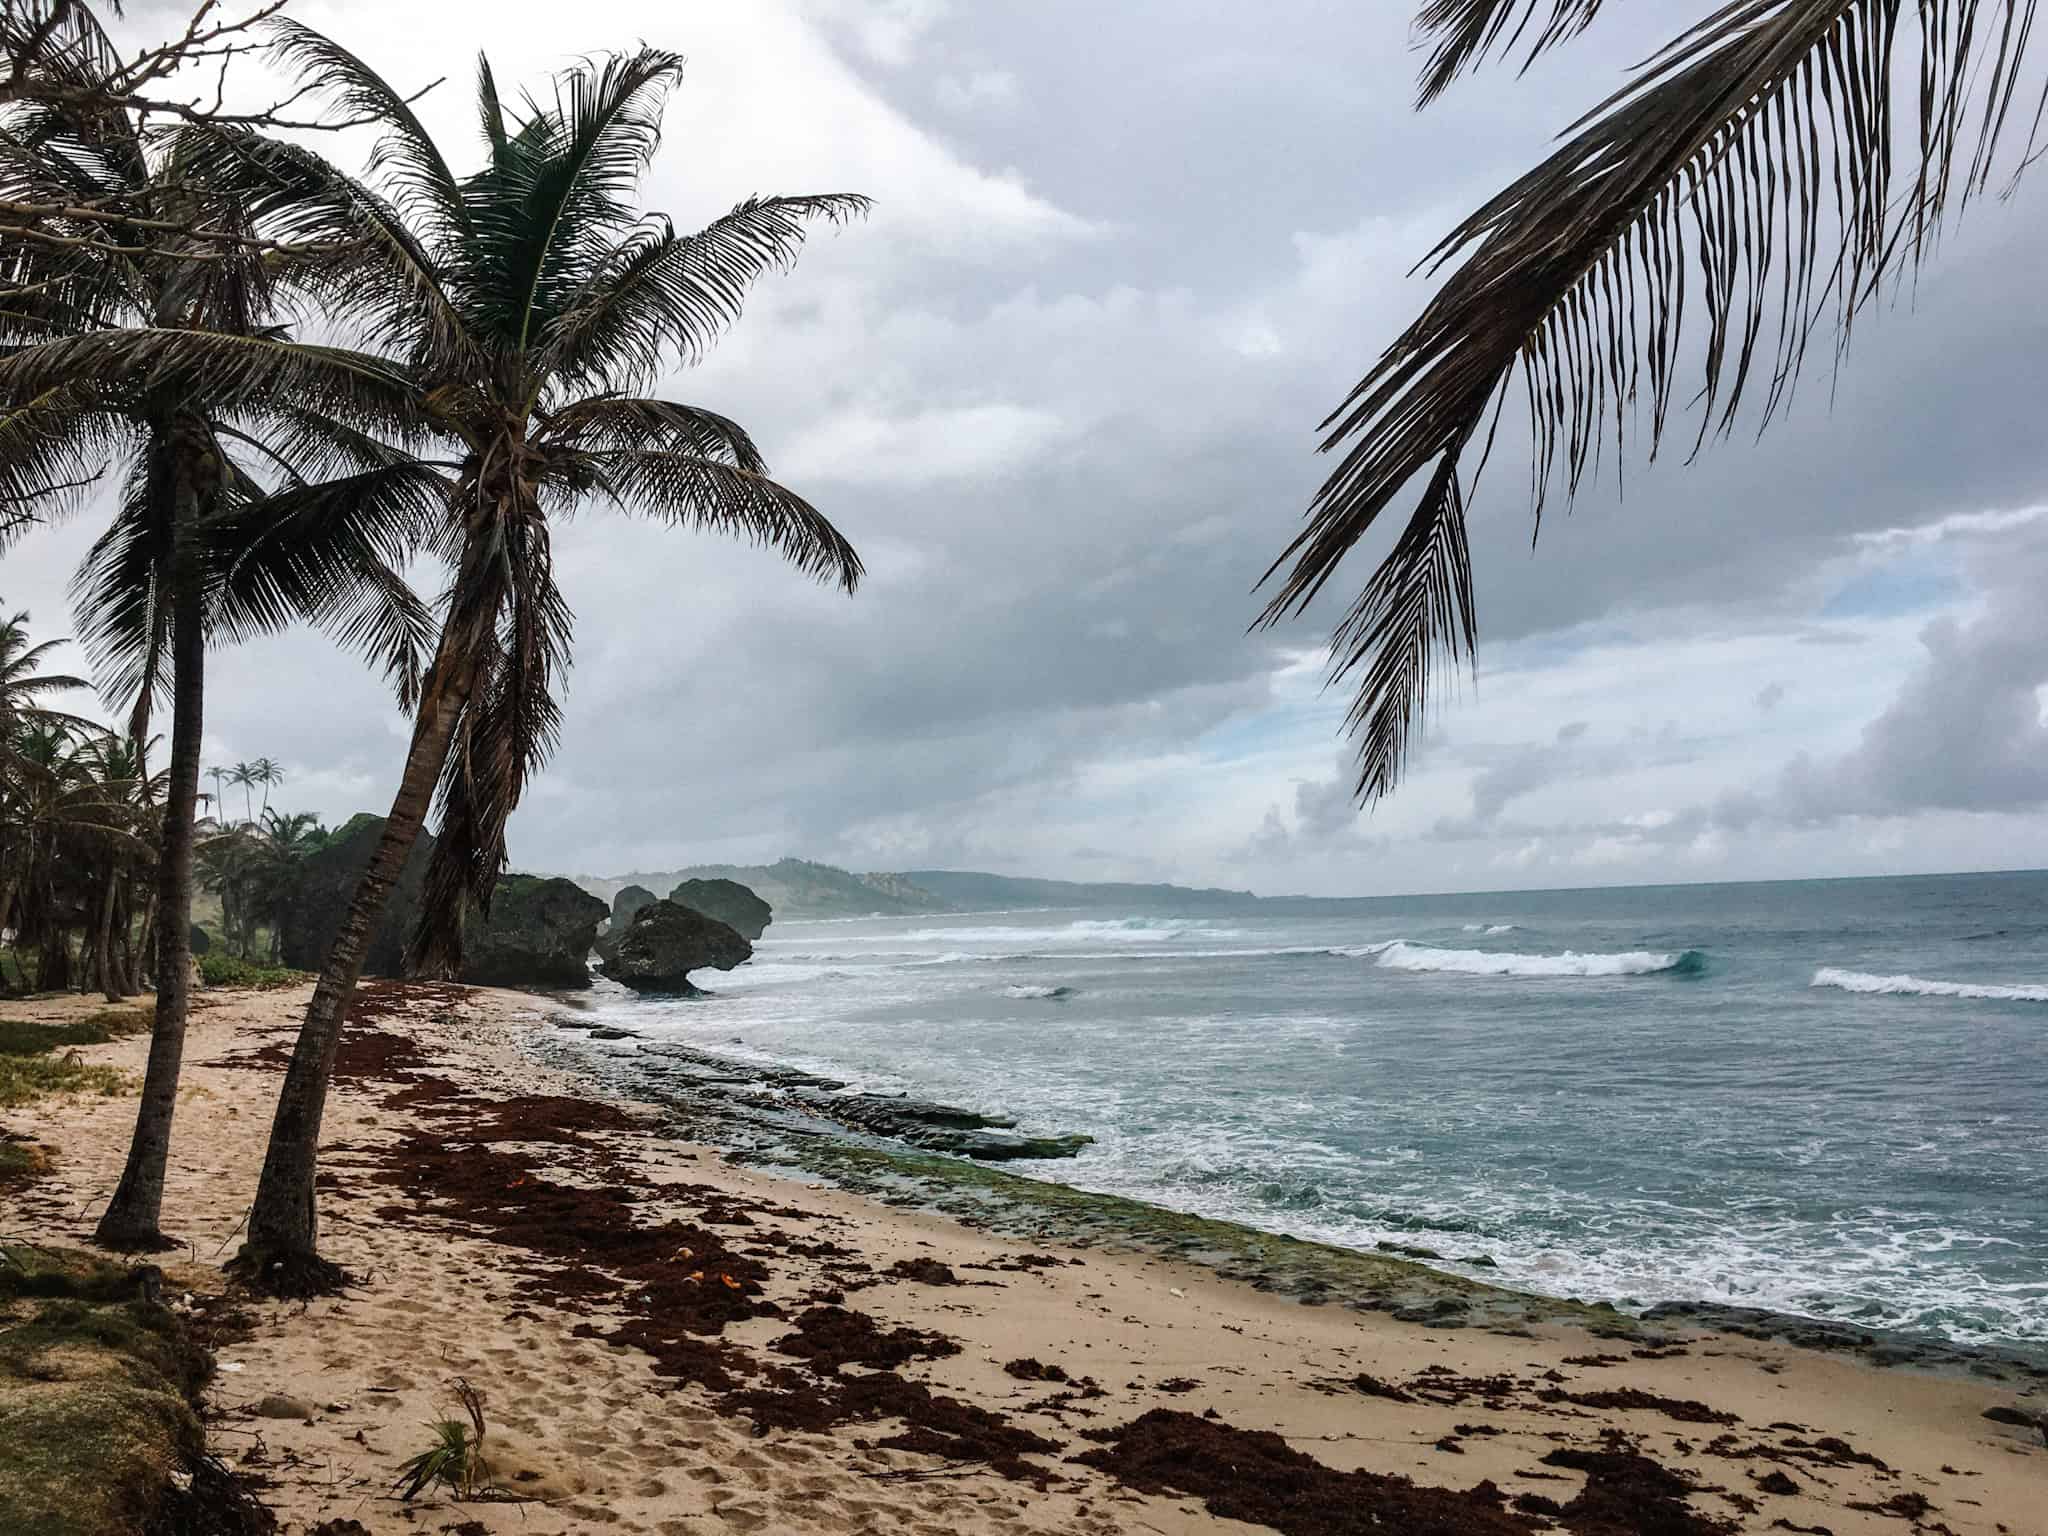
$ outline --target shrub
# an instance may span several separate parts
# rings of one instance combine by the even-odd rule
[[[197,958],[202,981],[209,986],[266,990],[297,985],[314,979],[311,973],[280,966],[261,965],[220,952],[213,952]]]

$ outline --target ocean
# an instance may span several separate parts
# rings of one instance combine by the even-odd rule
[[[590,1006],[639,1037],[614,1055],[677,1045],[1014,1116],[1027,1129],[1092,1135],[1077,1158],[1008,1164],[1012,1171],[1340,1246],[1427,1249],[1443,1267],[1527,1291],[1638,1308],[1662,1301],[1717,1301],[2034,1353],[2048,1350],[2048,873],[2031,873],[1255,904],[1196,913],[1044,910],[773,924],[744,968],[699,976],[713,996],[641,999],[602,981]]]

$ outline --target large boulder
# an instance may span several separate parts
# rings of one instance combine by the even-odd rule
[[[317,971],[322,967],[382,831],[385,819],[360,812],[332,835],[325,846],[302,860],[281,905],[281,958],[288,967]],[[406,862],[366,953],[365,975],[393,977],[400,975],[404,946],[417,914],[420,892],[434,839],[423,832]]]
[[[473,984],[512,987],[580,988],[590,984],[587,962],[597,926],[608,915],[606,905],[569,881],[511,874],[498,881],[488,921],[472,921],[465,936],[466,961],[460,979]],[[352,818],[319,850],[302,861],[281,905],[281,957],[287,966],[314,971],[321,968],[384,826],[384,819],[364,812]],[[406,862],[367,951],[363,974],[388,978],[402,976],[404,949],[418,915],[422,885],[435,840],[423,831]]]
[[[637,884],[628,884],[614,896],[611,908],[612,932],[622,932],[636,912],[659,899],[655,892]]]
[[[667,899],[672,903],[688,908],[727,925],[749,941],[758,940],[772,920],[773,907],[747,886],[729,879],[687,879],[674,888]]]
[[[693,993],[699,990],[687,979],[690,971],[707,967],[728,971],[752,957],[752,944],[728,924],[670,901],[660,900],[640,909],[622,931],[611,935],[603,953],[603,974],[639,991]]]
[[[581,988],[590,985],[588,960],[599,926],[609,914],[605,903],[568,879],[508,874],[497,881],[488,921],[467,930],[461,980],[470,984],[509,987]]]

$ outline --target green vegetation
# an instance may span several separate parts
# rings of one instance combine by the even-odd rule
[[[148,1295],[141,1273],[80,1252],[0,1244],[0,1445],[0,1529],[12,1536],[126,1536],[144,1528],[165,1500],[175,1474],[190,1467],[202,1453],[202,1433],[191,1403],[211,1364],[172,1312]]]
[[[127,1092],[134,1085],[128,1075],[110,1066],[82,1063],[69,1051],[72,1047],[103,1043],[150,1030],[153,1010],[146,1006],[104,1009],[77,1019],[49,1024],[0,1019],[0,1107],[13,1108],[57,1093],[85,1093],[112,1096]],[[0,1142],[0,1173],[5,1173],[5,1157],[15,1144]]]
[[[396,1487],[401,1499],[408,1503],[430,1488],[444,1487],[458,1500],[470,1499],[483,1488],[488,1479],[481,1448],[486,1434],[481,1395],[464,1379],[453,1389],[467,1420],[443,1419],[427,1426],[435,1436],[433,1445],[404,1462]]]
[[[295,986],[315,979],[311,973],[284,966],[258,964],[224,953],[212,952],[200,958],[198,964],[202,980],[209,986],[217,986],[266,990]]]

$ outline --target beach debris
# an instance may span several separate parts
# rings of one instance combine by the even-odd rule
[[[1403,1476],[1334,1469],[1293,1448],[1278,1434],[1243,1429],[1176,1410],[1154,1409],[1118,1429],[1082,1432],[1101,1445],[1072,1459],[1104,1472],[1141,1493],[1198,1497],[1212,1515],[1271,1527],[1291,1536],[1330,1536],[1370,1530],[1399,1531],[1405,1536],[1525,1536],[1539,1527],[1508,1508],[1506,1495],[1489,1480],[1465,1490],[1420,1485]]]
[[[1769,1473],[1753,1477],[1754,1485],[1762,1492],[1782,1496],[1790,1496],[1798,1494],[1801,1490],[1797,1482],[1781,1470],[1774,1470]]]
[[[394,1486],[403,1502],[409,1503],[424,1491],[437,1485],[446,1487],[458,1500],[473,1497],[487,1483],[487,1471],[480,1451],[487,1433],[481,1395],[465,1378],[454,1383],[451,1389],[465,1419],[447,1418],[426,1426],[435,1433],[435,1443],[403,1464]]]
[[[886,1272],[889,1277],[934,1286],[958,1286],[964,1283],[948,1264],[926,1257],[897,1260]]]
[[[1021,1357],[1007,1362],[1003,1368],[1006,1374],[1021,1380],[1044,1382],[1065,1383],[1070,1380],[1068,1373],[1059,1365],[1047,1365],[1032,1357]]]
[[[314,1417],[314,1409],[306,1402],[284,1394],[272,1394],[266,1396],[253,1405],[251,1411],[256,1417],[311,1423]]]

